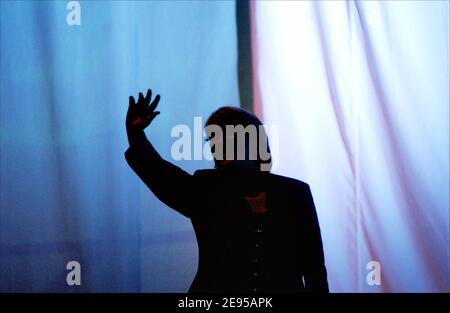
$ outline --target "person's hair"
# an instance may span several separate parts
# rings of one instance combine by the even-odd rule
[[[210,125],[218,125],[222,130],[224,136],[226,133],[226,126],[229,125],[235,127],[241,124],[244,128],[250,125],[254,125],[256,127],[257,149],[255,168],[259,170],[264,163],[269,170],[271,166],[271,158],[268,138],[263,125],[259,118],[254,114],[239,107],[229,106],[223,106],[212,113],[207,120],[205,124],[205,128]],[[259,137],[266,141],[266,150],[269,156],[268,160],[263,160],[259,152],[260,148]],[[218,163],[215,158],[214,161],[217,169]]]

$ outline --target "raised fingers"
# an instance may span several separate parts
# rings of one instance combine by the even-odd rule
[[[142,109],[146,108],[146,107],[143,94],[141,93],[143,92],[139,92],[138,104],[141,108]]]
[[[131,107],[135,105],[135,100],[133,96],[130,96],[129,99],[129,107]]]
[[[135,112],[136,106],[135,100],[133,96],[130,96],[129,99],[129,104],[128,111],[129,113],[134,112]]]
[[[160,96],[159,94],[158,94],[150,105],[149,108],[149,112],[153,112],[156,108],[159,102],[161,97]]]
[[[147,93],[145,97],[145,102],[146,106],[148,106],[150,102],[152,93],[151,89],[148,89]]]

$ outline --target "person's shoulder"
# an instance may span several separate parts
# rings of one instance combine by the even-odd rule
[[[206,175],[213,174],[218,171],[215,169],[199,169],[194,172],[194,175]]]
[[[200,170],[196,170],[193,175],[194,177],[202,179],[209,178],[213,177],[217,175],[217,170],[215,169],[198,169]]]
[[[262,177],[266,177],[269,184],[277,189],[282,189],[296,191],[308,191],[310,188],[309,184],[301,180],[290,177],[280,175],[271,173],[266,173]],[[216,178],[220,173],[215,169],[201,169],[194,172],[194,177],[203,181],[208,181]]]
[[[274,174],[270,174],[269,187],[272,192],[277,195],[276,199],[280,199],[281,203],[287,207],[295,208],[296,212],[308,212],[304,210],[309,207],[310,208],[314,206],[313,201],[311,189],[309,184],[301,180],[290,177]]]
[[[310,188],[308,183],[305,182],[294,178],[280,175],[271,173],[268,175],[270,181],[274,184],[290,189],[296,189],[307,190]]]

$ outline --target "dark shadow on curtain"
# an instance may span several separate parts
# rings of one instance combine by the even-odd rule
[[[238,49],[238,77],[239,87],[240,103],[241,107],[252,112],[253,112],[253,90],[252,83],[253,79],[252,66],[251,26],[250,11],[250,2],[246,0],[236,1],[236,17],[237,27]]]

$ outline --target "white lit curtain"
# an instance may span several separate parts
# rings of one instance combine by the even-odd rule
[[[450,292],[449,250],[449,5],[447,1],[256,1],[251,3],[253,42],[255,108],[265,123],[279,127],[278,149],[274,157],[279,158],[277,172],[304,180],[311,185],[321,226],[331,291],[396,292]],[[367,276],[371,277],[371,261],[380,262],[381,285],[368,284]]]

